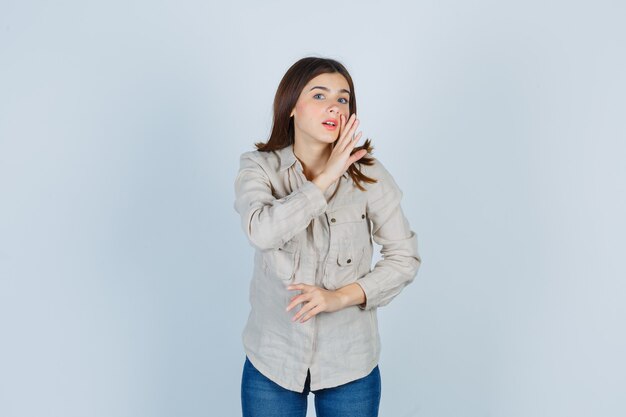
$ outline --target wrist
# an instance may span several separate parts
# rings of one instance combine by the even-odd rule
[[[336,290],[335,289],[335,293],[338,297],[339,301],[340,309],[344,309],[350,305],[350,298],[346,292],[342,290],[344,288],[340,288]]]
[[[326,190],[332,183],[332,181],[328,178],[326,174],[322,172],[321,174],[320,174],[311,181],[318,186],[322,192],[326,191]]]
[[[335,290],[339,298],[341,308],[345,308],[354,305],[362,305],[366,302],[366,297],[364,292],[362,288],[358,283],[355,282]]]

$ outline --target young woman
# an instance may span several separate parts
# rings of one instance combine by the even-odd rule
[[[241,403],[244,417],[273,416],[306,416],[308,392],[314,392],[317,417],[377,416],[381,394],[379,363],[381,345],[378,331],[377,308],[387,304],[414,280],[421,262],[417,247],[417,239],[401,209],[402,192],[383,164],[371,155],[370,140],[357,147],[361,132],[355,134],[358,124],[354,86],[348,71],[336,60],[308,56],[292,65],[281,80],[274,101],[273,128],[268,142],[256,144],[257,150],[245,152],[240,156],[240,168],[235,181],[235,209],[241,217],[241,225],[251,245],[256,249],[249,297],[251,309],[242,337],[245,354],[241,385]],[[383,258],[372,268],[372,239],[380,245]]]

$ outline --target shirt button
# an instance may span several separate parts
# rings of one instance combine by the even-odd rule
[[[331,222],[334,222],[332,223],[336,222],[336,219],[335,218],[331,218]]]
[[[361,217],[363,220],[365,218],[365,214],[362,214]]]
[[[347,259],[347,263],[351,263],[351,259]]]

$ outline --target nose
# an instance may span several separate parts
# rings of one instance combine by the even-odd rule
[[[330,112],[333,116],[338,118],[340,114],[339,110],[339,106],[335,105],[332,105],[329,109]]]

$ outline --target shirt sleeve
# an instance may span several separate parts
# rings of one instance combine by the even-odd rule
[[[367,215],[372,220],[372,237],[377,244],[382,246],[381,251],[383,259],[379,260],[371,271],[356,281],[362,288],[366,296],[366,302],[358,307],[364,310],[385,306],[402,291],[402,289],[413,281],[421,264],[421,258],[418,252],[417,235],[412,231],[401,207],[400,203],[403,193],[391,175],[377,159],[378,168],[373,176],[379,180],[368,191]]]
[[[294,236],[308,226],[312,219],[321,215],[326,210],[327,202],[322,190],[311,181],[306,181],[297,189],[285,197],[278,199],[273,196],[269,177],[261,165],[251,156],[251,152],[246,152],[240,156],[240,168],[235,180],[235,198],[234,207],[241,217],[241,225],[249,241],[253,246],[262,250],[281,247]]]

